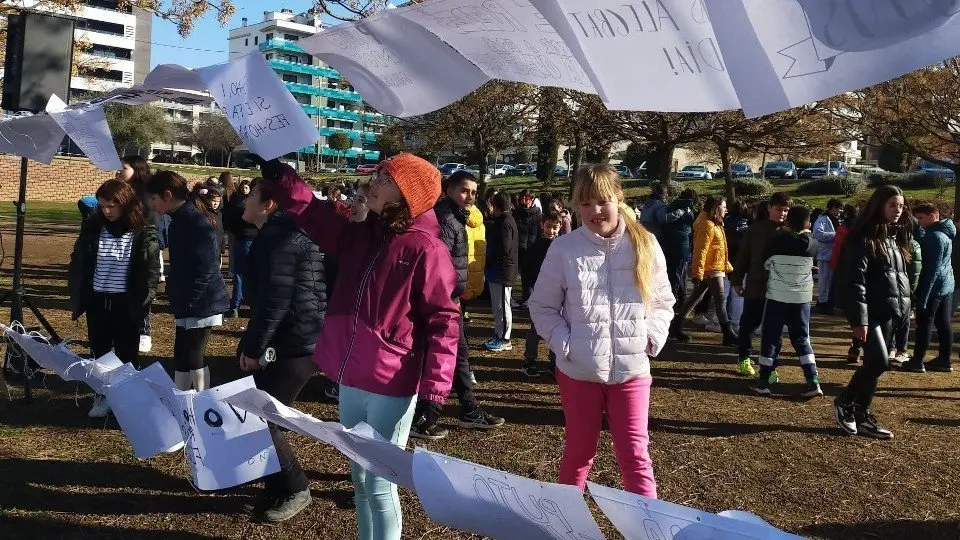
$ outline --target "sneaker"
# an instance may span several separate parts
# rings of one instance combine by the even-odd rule
[[[706,325],[705,326],[705,330],[708,332],[716,333],[720,333],[723,331],[722,330],[719,324],[713,323],[712,321],[708,321]]]
[[[492,344],[485,344],[485,346],[488,350],[492,352],[512,351],[512,343],[508,340],[497,340]]]
[[[753,392],[762,395],[771,395],[772,393],[769,382],[759,378],[749,387]]]
[[[141,335],[139,341],[139,349],[138,349],[140,353],[147,353],[151,352],[152,348],[152,337],[149,335]]]
[[[770,375],[768,379],[769,384],[775,384],[779,382],[779,378],[778,374],[776,370],[774,370]]]
[[[164,274],[161,274],[159,278],[159,282],[164,283],[166,280],[166,278]]]
[[[477,384],[477,380],[474,372],[471,370],[469,373],[469,377],[471,384],[475,386]]]
[[[908,361],[902,363],[897,366],[895,365],[901,371],[917,373],[926,373],[925,364],[921,363],[916,363],[912,361]],[[891,360],[891,365],[894,365],[892,358]]]
[[[431,425],[427,425],[426,418],[421,417],[420,421],[415,424],[411,429],[410,433],[410,437],[423,440],[439,440],[445,438],[449,434],[448,430],[440,427],[439,422],[435,422]]]
[[[847,404],[838,396],[834,401],[835,417],[838,425],[845,434],[850,435],[856,435],[858,432],[858,424],[854,412],[854,406],[851,404]]]
[[[739,360],[738,370],[740,374],[754,379],[757,375],[756,371],[749,357]]]
[[[890,440],[894,438],[892,432],[880,426],[877,419],[871,410],[869,409],[857,415],[857,432],[862,435],[883,440]]]
[[[270,490],[264,489],[247,503],[243,507],[244,512],[254,514],[260,514],[276,505],[278,500],[278,496]]]
[[[818,379],[814,379],[806,383],[806,388],[800,395],[803,397],[807,397],[809,398],[822,396],[824,395],[819,383]]]
[[[237,309],[231,309],[224,314],[224,318],[236,318],[239,316],[238,311]]]
[[[950,364],[939,359],[934,359],[924,364],[925,369],[932,372],[951,373],[953,370]]]
[[[309,489],[282,498],[278,498],[274,506],[264,512],[263,517],[264,521],[272,523],[279,523],[290,519],[294,517],[307,507],[313,501]]]
[[[532,378],[538,378],[541,374],[541,370],[537,367],[536,363],[532,361],[528,361],[523,365],[522,370],[527,377]]]
[[[484,342],[482,346],[487,349],[490,350],[495,347],[500,340],[496,338],[492,338],[486,342]]]
[[[704,314],[695,314],[692,320],[696,325],[704,326],[711,322],[709,318]]]
[[[324,388],[324,396],[329,400],[333,402],[339,402],[339,385],[335,384],[331,384]]]
[[[910,361],[910,357],[906,350],[898,352],[891,360],[892,362],[896,362],[900,364],[906,363],[906,362]]]
[[[473,412],[462,416],[459,421],[459,427],[466,429],[472,429],[489,430],[501,426],[505,423],[505,419],[487,413],[478,407]]]
[[[111,411],[110,406],[105,396],[96,394],[94,398],[94,402],[92,407],[88,414],[89,418],[106,418]]]

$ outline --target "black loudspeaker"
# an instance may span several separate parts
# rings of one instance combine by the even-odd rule
[[[51,95],[55,94],[65,101],[69,99],[75,20],[32,12],[24,12],[8,16],[8,24],[1,108],[10,111],[28,111],[36,113],[44,110]]]

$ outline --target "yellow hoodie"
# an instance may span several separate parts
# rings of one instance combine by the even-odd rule
[[[466,287],[460,298],[464,300],[470,300],[482,292],[484,285],[484,271],[486,256],[486,249],[485,228],[482,214],[475,205],[470,207],[465,229],[467,240],[467,270],[468,274]]]

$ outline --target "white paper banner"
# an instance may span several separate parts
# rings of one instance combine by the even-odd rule
[[[0,118],[0,152],[25,157],[46,164],[50,164],[59,148],[65,134],[62,128],[49,115],[43,114],[15,116]]]
[[[96,167],[105,171],[115,171],[122,168],[102,106],[90,106],[85,108],[73,109],[68,110],[66,105],[58,96],[52,95],[45,110],[77,145]]]
[[[960,4],[957,0],[909,1],[874,0],[851,2],[830,0],[706,0],[720,46],[728,63],[745,115],[757,116],[800,105],[885,81],[960,53]]]
[[[702,511],[688,507],[645,497],[617,489],[602,486],[589,482],[588,486],[590,494],[604,513],[627,540],[758,540],[798,540],[802,538],[779,530],[757,517],[745,512],[730,512],[725,516]]]
[[[499,539],[514,539],[599,540],[603,537],[586,504],[582,493],[574,486],[541,482],[418,448],[413,455],[413,471],[416,490],[425,511],[433,521],[468,532]]]
[[[318,129],[284,85],[277,73],[273,71],[259,52],[254,52],[236,61],[226,64],[201,68],[196,70],[249,151],[269,160],[314,144],[319,136]]]
[[[426,28],[454,48],[490,77],[539,85],[562,87],[590,93],[596,92],[587,75],[564,41],[543,16],[528,0],[438,0],[397,10],[394,14],[405,18]]]
[[[262,390],[251,388],[226,398],[228,403],[238,408],[257,415],[272,423],[303,435],[331,444],[347,457],[365,469],[407,489],[414,489],[412,473],[412,454],[385,440],[368,425],[362,422],[348,431],[340,423],[320,421],[312,416],[284,405]]]
[[[106,395],[112,411],[138,458],[147,459],[161,453],[167,453],[182,449],[184,443],[179,424],[151,388],[150,383],[163,387],[174,388],[174,383],[158,361],[143,370],[114,380],[106,388]]]
[[[571,49],[578,50],[593,78],[598,93],[609,109],[672,111],[714,111],[740,108],[739,102],[714,34],[703,0],[651,0],[632,3],[619,0],[532,0],[552,26],[563,35]]]
[[[386,114],[404,117],[423,114],[450,104],[490,80],[488,76],[429,31],[398,14],[401,10],[392,10],[356,23],[335,26],[299,42],[308,53],[319,57],[349,81],[365,101]]]
[[[198,393],[193,391],[183,392],[169,387],[151,384],[151,388],[159,397],[179,424],[194,482],[200,490],[214,490],[227,488],[252,481],[280,470],[279,463],[266,422],[258,416],[231,406],[222,400],[243,390],[256,387],[251,376]]]

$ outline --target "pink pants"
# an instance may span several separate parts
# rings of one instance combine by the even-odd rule
[[[575,485],[584,490],[589,471],[595,458],[602,428],[603,413],[606,412],[617,460],[620,467],[624,486],[627,491],[653,498],[657,497],[652,461],[649,455],[648,416],[652,376],[636,378],[625,383],[612,385],[575,380],[565,375],[558,369],[557,378],[565,420],[565,444],[559,472],[559,483]]]

